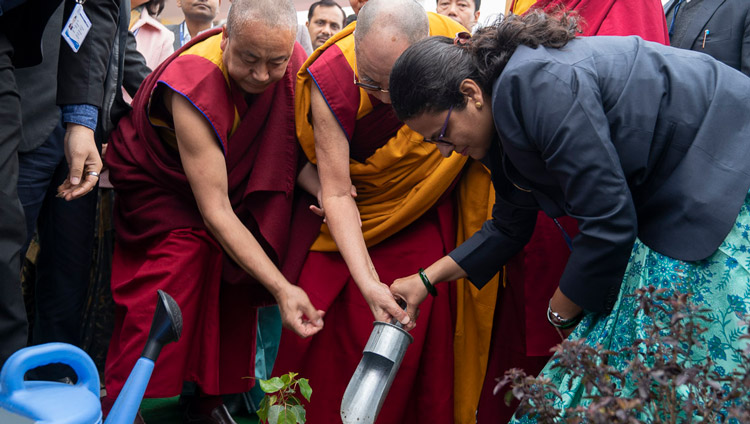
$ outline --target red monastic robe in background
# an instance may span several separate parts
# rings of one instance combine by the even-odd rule
[[[518,404],[506,406],[501,393],[495,396],[492,392],[498,378],[511,366],[523,366],[527,373],[536,375],[542,369],[550,355],[550,340],[559,340],[553,328],[543,319],[535,319],[545,315],[549,300],[557,286],[540,285],[536,282],[559,281],[569,256],[559,253],[568,249],[561,231],[551,218],[540,211],[532,238],[522,251],[506,265],[506,277],[509,282],[526,281],[523,285],[510,284],[499,296],[495,317],[495,335],[500,337],[493,337],[488,368],[477,415],[477,423],[482,424],[508,422]],[[568,9],[576,11],[582,19],[583,36],[602,35],[638,35],[647,40],[669,45],[665,16],[659,0],[539,0],[530,8],[540,8],[550,12]],[[504,331],[504,322],[512,321],[514,316],[526,312],[526,335]],[[576,221],[569,217],[559,217],[558,221],[571,239],[578,233]],[[515,1],[510,10],[517,14],[525,13],[526,9],[517,9]],[[534,290],[522,290],[533,286]],[[518,346],[525,345],[525,351]]]
[[[112,291],[116,306],[115,327],[107,358],[105,380],[108,396],[117,396],[146,341],[159,288],[173,296],[183,312],[182,339],[163,348],[147,390],[146,397],[170,397],[181,393],[183,381],[195,381],[203,393],[214,395],[247,391],[253,383],[255,346],[256,306],[273,302],[273,298],[259,284],[232,262],[205,226],[181,163],[171,119],[162,98],[168,88],[185,97],[203,114],[213,128],[226,158],[229,198],[236,214],[290,281],[295,281],[306,252],[319,230],[320,222],[295,195],[295,182],[301,160],[294,130],[294,78],[306,55],[297,44],[284,77],[258,95],[246,95],[230,80],[222,60],[220,29],[198,36],[149,75],[134,99],[132,114],[122,119],[111,140],[106,158],[117,195],[115,211],[117,241],[112,268]]]

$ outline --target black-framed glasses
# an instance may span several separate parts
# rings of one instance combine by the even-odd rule
[[[448,111],[446,118],[437,139],[433,140],[425,137],[424,140],[426,142],[438,145],[447,146],[454,146],[452,143],[443,139],[447,130],[448,123],[453,107],[451,106]]]
[[[366,90],[371,91],[378,91],[384,93],[389,93],[389,89],[384,89],[380,86],[372,84],[364,83],[358,80],[357,76],[355,72],[353,79],[355,85]]]

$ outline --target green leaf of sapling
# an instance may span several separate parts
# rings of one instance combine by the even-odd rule
[[[284,387],[284,382],[278,377],[274,377],[268,380],[259,380],[260,386],[262,390],[266,393],[272,393],[276,392],[280,390]]]
[[[299,380],[300,392],[307,401],[309,402],[311,397],[312,391],[307,378],[300,378]]]

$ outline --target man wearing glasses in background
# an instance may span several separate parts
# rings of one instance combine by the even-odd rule
[[[437,4],[436,11],[437,13],[451,18],[458,22],[466,28],[471,31],[476,24],[480,16],[480,12],[481,0],[437,0]]]
[[[454,36],[466,29],[447,17],[427,12],[414,0],[370,0],[359,10],[357,24],[346,27],[315,52],[299,73],[295,101],[297,136],[308,158],[319,167],[326,221],[307,258],[297,285],[308,292],[315,307],[326,311],[326,328],[307,342],[289,332],[283,332],[274,375],[294,370],[315,382],[316,400],[307,407],[308,424],[340,422],[339,407],[347,385],[361,357],[373,320],[389,322],[394,318],[404,324],[413,320],[398,306],[387,286],[403,272],[415,272],[422,265],[455,247],[458,221],[468,225],[457,231],[470,236],[485,220],[491,188],[488,174],[480,164],[458,154],[444,160],[436,148],[422,143],[422,137],[399,121],[393,113],[388,92],[389,73],[398,56],[409,46],[430,35]],[[414,337],[378,418],[378,423],[453,423],[454,342],[453,321],[454,295],[446,288],[422,307],[418,325],[411,333]],[[466,201],[472,194],[477,198],[467,200],[476,216],[458,220],[456,195]],[[358,189],[353,197],[352,184]]]

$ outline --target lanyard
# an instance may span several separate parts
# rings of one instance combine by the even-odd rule
[[[186,27],[186,23],[184,20],[180,26],[180,46],[182,46],[186,44],[190,39],[190,35]],[[187,34],[187,41],[185,38]]]

